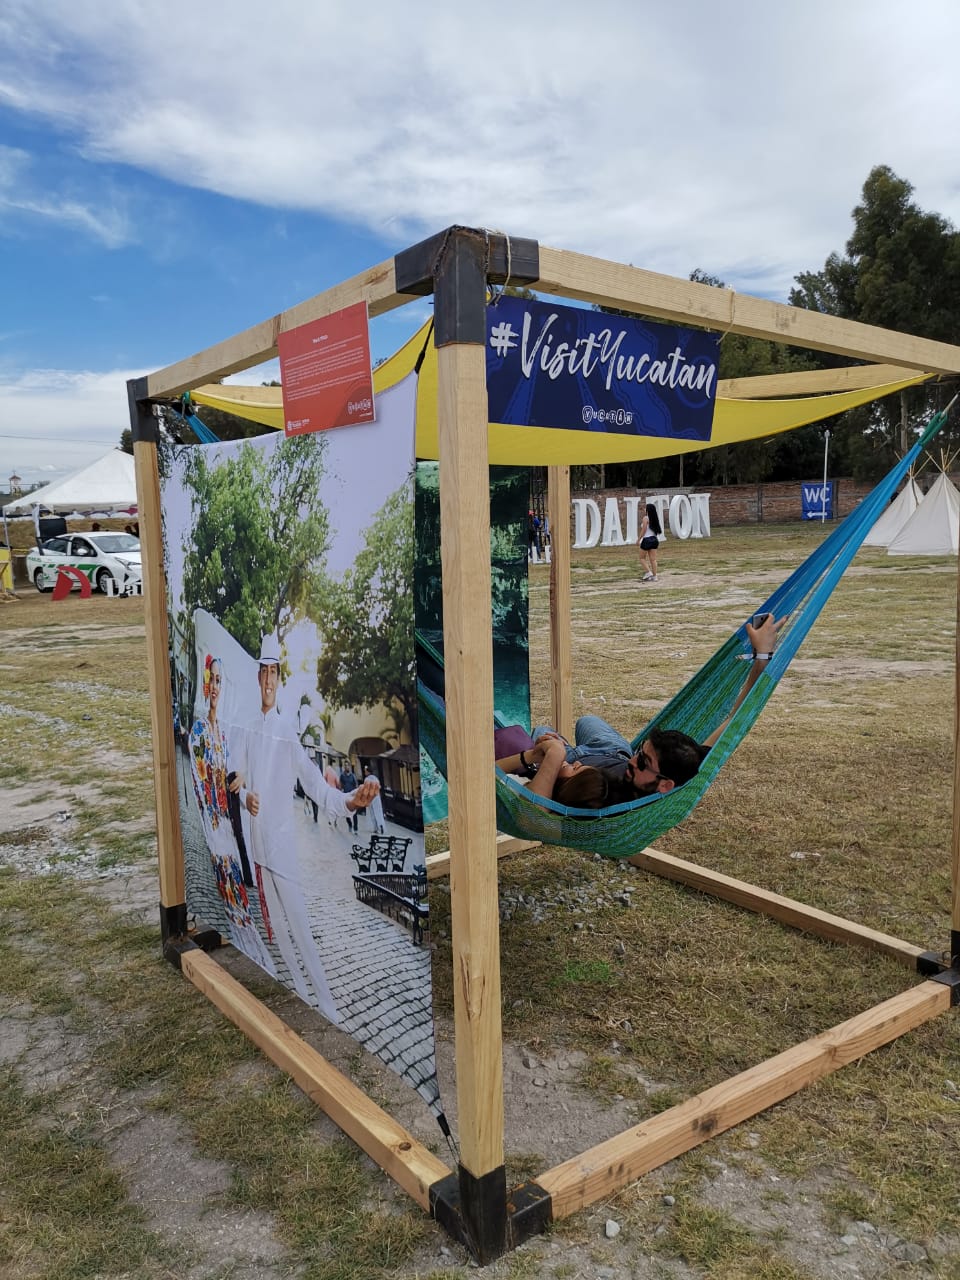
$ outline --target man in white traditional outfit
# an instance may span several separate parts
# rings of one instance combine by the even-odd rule
[[[241,798],[250,816],[251,846],[264,913],[298,994],[306,1003],[315,1004],[331,1022],[340,1020],[313,937],[306,909],[297,853],[297,835],[294,817],[294,788],[298,779],[305,793],[330,817],[345,817],[368,805],[379,790],[379,783],[373,778],[348,795],[330,787],[298,739],[294,725],[282,719],[276,701],[280,677],[280,646],[275,636],[264,637],[259,657],[258,678],[261,702],[260,712],[241,736],[239,768],[245,786]],[[301,966],[313,985],[316,1000],[311,1000]]]

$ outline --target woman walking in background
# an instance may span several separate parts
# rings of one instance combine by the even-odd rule
[[[659,546],[659,536],[662,532],[662,528],[656,508],[653,504],[647,503],[640,530],[639,553],[641,564],[646,570],[642,578],[642,582],[654,582],[658,581],[657,572],[657,550]]]

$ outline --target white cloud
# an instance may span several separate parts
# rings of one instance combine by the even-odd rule
[[[56,478],[84,466],[119,443],[122,431],[129,426],[126,381],[139,373],[122,371],[100,373],[57,370],[37,370],[13,376],[0,373],[0,480],[16,470],[26,483]]]
[[[0,106],[25,123],[17,146],[0,146],[0,225],[51,224],[105,249],[134,244],[147,205],[134,171],[278,209],[278,235],[286,210],[312,210],[373,231],[391,251],[455,222],[495,228],[683,277],[697,265],[750,292],[784,297],[796,272],[815,268],[848,238],[851,212],[870,167],[884,162],[915,185],[917,202],[960,222],[960,179],[955,160],[960,113],[955,70],[960,11],[954,0],[809,0],[799,4],[592,0],[489,0],[479,14],[436,0],[370,0],[362,7],[339,0],[275,0],[268,16],[254,0],[142,0],[118,5],[69,0],[5,0],[0,13]],[[54,372],[0,376],[0,471],[78,467],[112,444],[127,424],[125,372]],[[151,206],[150,252],[155,257],[187,233],[173,201]],[[239,375],[245,382],[273,376],[276,366]],[[381,322],[410,324],[409,307]],[[223,262],[233,262],[226,223]]]
[[[438,2],[346,4],[277,0],[266,25],[252,0],[144,0],[122,9],[56,0],[8,0],[0,34],[0,98],[72,132],[86,156],[134,166],[216,192],[280,207],[319,210],[366,226],[400,244],[453,222],[494,226],[559,245],[684,275],[696,264],[730,278],[746,272],[755,290],[783,295],[795,271],[815,266],[847,238],[850,211],[870,166],[884,162],[915,183],[921,203],[960,220],[960,192],[951,165],[960,112],[952,55],[960,35],[960,8],[945,0],[917,0],[907,12],[896,0],[809,0],[801,6],[747,0],[725,7],[697,0],[681,5],[596,0],[588,7],[570,0],[487,3],[480,18]],[[157,32],[177,33],[171,56],[158,56]]]

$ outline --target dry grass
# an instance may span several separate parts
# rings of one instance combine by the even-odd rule
[[[759,722],[691,818],[657,843],[663,850],[936,950],[949,940],[956,563],[894,559],[870,550],[861,552]],[[585,1049],[592,1057],[584,1082],[601,1096],[636,1096],[638,1120],[868,1008],[911,984],[909,970],[872,954],[821,942],[637,871],[549,849],[502,866],[503,892],[522,890],[526,904],[501,925],[506,1032],[527,1044]],[[629,549],[573,553],[575,712],[602,714],[629,738],[820,539],[820,528],[718,530],[709,542],[666,544],[658,585],[642,587]],[[811,1176],[823,1166],[849,1169],[873,1215],[919,1237],[960,1230],[960,1093],[949,1087],[960,1075],[957,1018],[948,1015],[750,1123],[762,1134],[762,1159],[794,1175]],[[546,576],[532,590],[533,720],[549,721]],[[602,906],[572,917],[567,905],[585,893]],[[637,1073],[665,1087],[652,1092],[636,1085]]]
[[[858,558],[756,727],[692,817],[659,843],[662,849],[932,948],[943,948],[949,932],[956,566],[946,561],[895,560],[865,551]],[[548,848],[502,864],[502,898],[512,906],[501,930],[505,1035],[544,1053],[577,1048],[588,1055],[581,1082],[598,1100],[627,1097],[638,1120],[903,990],[912,975],[889,960],[812,939],[622,865]],[[120,933],[113,915],[67,880],[0,878],[0,996],[80,1029],[106,1026],[95,1067],[112,1090],[149,1089],[155,1107],[182,1118],[200,1152],[232,1164],[234,1203],[269,1210],[309,1276],[401,1274],[426,1229],[415,1211],[367,1209],[376,1181],[347,1142],[320,1140],[310,1110],[269,1069],[250,1078],[251,1050],[158,959],[152,929]],[[745,1148],[740,1130],[673,1164],[665,1173],[680,1209],[666,1222],[648,1181],[618,1197],[614,1211],[640,1240],[662,1225],[657,1247],[711,1275],[781,1280],[807,1274],[784,1257],[779,1243],[704,1202],[716,1152],[747,1176],[798,1178],[836,1225],[863,1216],[919,1241],[947,1240],[933,1273],[947,1278],[960,1257],[960,1039],[954,1015],[926,1026],[750,1122],[757,1140]],[[76,782],[78,763],[110,764],[75,802],[81,840],[103,858],[150,858],[149,842],[125,829],[117,814],[149,815],[152,803],[141,601],[65,601],[27,595],[0,611],[6,638],[0,734],[0,779],[7,788]],[[629,549],[575,553],[573,624],[576,710],[601,714],[630,736],[823,536],[818,526],[716,531],[711,541],[665,544],[660,583],[643,588]],[[30,1097],[7,1075],[0,1147],[14,1218],[0,1216],[0,1262],[32,1275],[26,1262],[55,1247],[59,1275],[163,1274],[172,1260],[107,1177],[90,1116],[65,1126],[63,1096]],[[534,718],[548,720],[545,570],[535,570],[531,592]],[[443,891],[434,899],[437,1005],[451,1007]],[[61,1174],[71,1157],[92,1171],[72,1200]],[[13,843],[30,844],[38,828],[28,825],[0,842],[0,866]],[[531,1259],[518,1254],[498,1275],[525,1275]],[[528,1175],[537,1172],[528,1154],[508,1151],[508,1157]],[[87,1218],[92,1193],[103,1196],[102,1217]],[[571,1241],[583,1232],[576,1220],[558,1229]],[[223,1079],[235,1081],[227,1106],[221,1100]],[[26,1176],[36,1198],[22,1200]]]

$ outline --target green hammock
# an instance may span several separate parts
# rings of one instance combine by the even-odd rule
[[[531,793],[517,778],[496,769],[497,823],[501,830],[515,836],[617,858],[630,857],[676,825],[691,812],[760,713],[847,566],[919,454],[945,423],[949,406],[934,417],[914,447],[790,577],[756,611],[790,616],[773,656],[692,779],[670,791],[601,810],[573,809]],[[673,699],[633,739],[634,752],[653,727],[661,726],[682,731],[701,741],[723,721],[742,686],[748,669],[742,659],[751,649],[743,624]],[[444,701],[418,679],[420,742],[446,776]],[[443,664],[439,654],[432,650],[432,661]]]

